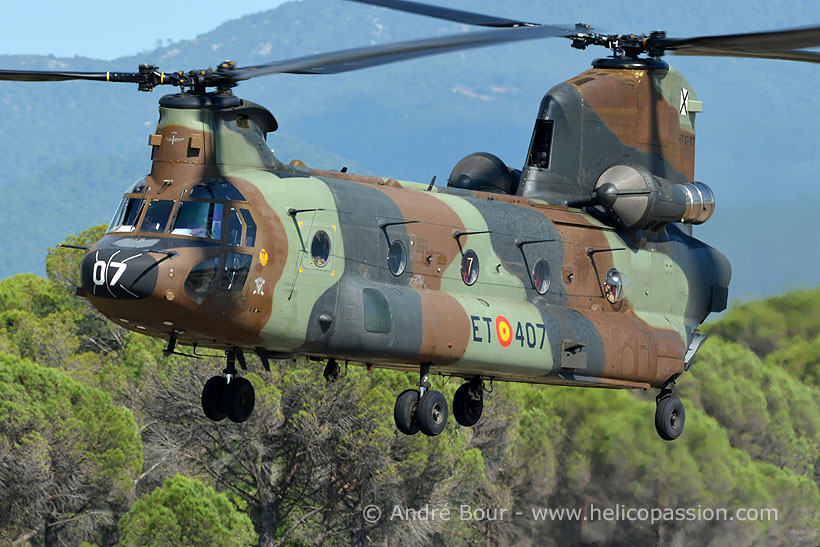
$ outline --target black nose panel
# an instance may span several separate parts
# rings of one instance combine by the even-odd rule
[[[150,296],[155,289],[158,275],[157,268],[157,261],[150,253],[140,250],[133,250],[110,248],[94,251],[83,258],[81,271],[82,284],[87,293],[100,298],[127,299],[141,299]]]

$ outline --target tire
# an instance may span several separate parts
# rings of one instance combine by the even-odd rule
[[[472,427],[480,420],[483,410],[483,397],[481,394],[477,400],[471,396],[471,391],[478,388],[472,381],[461,385],[456,391],[453,400],[453,415],[457,423],[465,427]]]
[[[439,391],[428,390],[420,400],[417,408],[416,415],[419,425],[420,430],[425,434],[429,436],[434,436],[438,435],[445,429],[447,421],[449,415],[449,411],[446,398]]]
[[[255,404],[255,392],[253,386],[247,379],[240,377],[233,377],[231,381],[227,386],[223,403],[223,411],[231,421],[238,423],[245,422],[252,414]]]
[[[656,429],[661,438],[665,440],[670,441],[677,439],[683,431],[685,423],[685,411],[683,403],[676,397],[669,396],[660,400],[657,405],[655,420]]]
[[[201,400],[202,408],[205,415],[211,420],[217,422],[222,420],[227,416],[222,408],[227,384],[226,378],[222,376],[213,376],[205,384],[202,391]]]
[[[419,430],[419,424],[416,418],[416,414],[419,398],[419,391],[412,389],[408,389],[401,393],[397,398],[394,410],[394,420],[399,431],[407,435],[415,435]]]

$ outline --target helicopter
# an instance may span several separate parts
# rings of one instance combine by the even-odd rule
[[[709,314],[726,308],[732,267],[720,252],[693,237],[692,226],[707,222],[716,208],[713,190],[694,178],[695,119],[702,106],[686,78],[662,59],[667,54],[742,57],[819,62],[820,54],[803,49],[820,44],[820,28],[673,39],[663,34],[604,34],[583,23],[570,27],[538,24],[401,0],[352,0],[358,2],[491,29],[313,55],[244,67],[228,60],[211,69],[163,73],[156,65],[140,65],[136,73],[0,70],[0,80],[47,81],[81,80],[134,83],[144,92],[167,84],[180,90],[160,98],[158,127],[149,137],[152,171],[127,189],[103,239],[82,251],[80,295],[119,326],[167,341],[166,356],[183,346],[225,350],[227,368],[204,384],[201,400],[204,414],[211,420],[249,420],[256,400],[252,384],[238,374],[253,353],[269,371],[271,361],[300,357],[325,362],[325,379],[339,378],[341,362],[419,372],[419,383],[398,395],[393,412],[400,432],[436,436],[445,429],[451,409],[457,423],[470,428],[481,420],[486,382],[501,381],[622,389],[657,389],[655,427],[663,440],[678,439],[685,425],[685,407],[674,394],[675,381],[690,368],[706,336],[697,330]],[[457,161],[445,186],[312,168],[297,160],[284,164],[269,149],[265,138],[279,126],[268,109],[233,94],[240,81],[277,74],[335,74],[449,51],[542,38],[566,38],[575,49],[602,46],[612,55],[594,61],[592,68],[550,89],[540,103],[525,163],[520,170],[483,151]],[[432,375],[463,378],[451,404],[431,384]]]

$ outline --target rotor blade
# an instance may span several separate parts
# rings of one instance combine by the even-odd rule
[[[514,20],[481,14],[436,6],[405,0],[350,0],[357,2],[396,10],[411,13],[478,26],[499,27],[541,26],[535,23]]]
[[[460,50],[510,42],[550,37],[571,37],[577,32],[573,29],[545,25],[544,26],[497,29],[452,35],[330,52],[274,62],[260,65],[237,68],[231,74],[231,80],[236,81],[277,73],[314,74],[329,74],[345,72],[414,58]]]
[[[773,52],[775,59],[781,59],[784,52],[820,46],[820,27],[808,27],[766,32],[684,38],[649,38],[647,45],[652,48],[658,48],[668,51],[674,51],[679,55],[715,55],[716,51],[731,51],[739,55],[745,52],[753,53],[749,56],[757,57],[764,52]]]
[[[757,52],[748,50],[744,51],[739,51],[728,49],[693,48],[695,49],[686,49],[670,52],[678,56],[704,56],[727,57],[754,58],[797,61],[805,62],[820,63],[820,52],[800,50],[786,51],[767,51]]]
[[[78,80],[122,82],[140,83],[141,74],[137,73],[97,72],[70,72],[48,71],[6,70],[0,70],[0,80],[14,81],[37,82]]]

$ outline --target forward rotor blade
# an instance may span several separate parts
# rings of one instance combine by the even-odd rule
[[[660,49],[680,55],[729,56],[798,60],[813,62],[811,56],[805,58],[801,53],[790,58],[787,53],[799,53],[793,50],[820,46],[820,27],[809,27],[766,32],[684,38],[650,38],[647,42],[647,47]]]
[[[138,73],[93,72],[70,72],[48,71],[4,70],[0,70],[0,80],[15,81],[38,82],[80,80],[101,81],[124,82],[139,83],[142,75]]]
[[[405,12],[428,16],[440,19],[448,20],[466,24],[501,28],[527,26],[540,26],[539,24],[503,18],[420,3],[407,0],[349,0],[356,2],[382,7]]]
[[[314,74],[328,74],[339,73],[431,55],[510,42],[551,37],[572,37],[576,31],[567,27],[545,26],[535,26],[498,29],[387,44],[313,55],[259,65],[238,68],[232,71],[231,79],[237,81],[277,73]]]

